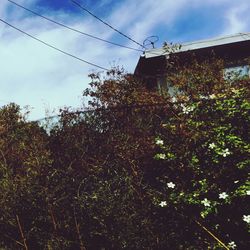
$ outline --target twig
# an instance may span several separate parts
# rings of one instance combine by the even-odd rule
[[[24,247],[24,244],[17,240],[16,240],[13,238],[5,234],[2,235],[9,239]]]
[[[221,245],[225,248],[225,249],[230,250],[221,240],[217,237],[209,230],[199,222],[200,221],[195,220],[195,223],[198,225],[211,236]]]
[[[181,214],[183,213],[180,213],[175,210],[178,214],[185,218],[189,219],[190,221],[194,222],[199,226],[213,238],[222,246],[227,250],[230,250],[219,238],[214,235],[211,231],[201,224],[198,220],[192,219],[191,220],[188,216]]]
[[[18,225],[21,236],[23,240],[23,245],[25,249],[26,250],[28,250],[28,247],[26,243],[26,239],[23,232],[19,218],[18,214],[17,216],[16,214],[16,218]]]
[[[7,164],[6,158],[2,150],[0,150],[0,152],[2,156],[5,166],[6,168]]]
[[[74,207],[74,218],[77,234],[78,234],[78,238],[80,243],[80,250],[86,250],[85,246],[84,246],[80,232],[80,226],[77,221],[75,209]]]
[[[52,208],[49,207],[49,211],[52,221],[55,232],[57,230],[57,226],[55,218],[53,213]]]

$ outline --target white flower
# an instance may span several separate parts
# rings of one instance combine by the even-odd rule
[[[223,192],[219,194],[219,199],[226,199],[228,196],[229,195],[225,192]]]
[[[182,110],[184,114],[187,114],[193,111],[194,109],[195,108],[191,106],[189,107],[184,106],[186,105],[181,104]]]
[[[222,155],[223,157],[227,157],[225,156],[230,155],[230,153],[229,149],[225,148],[227,149],[223,150]]]
[[[171,98],[172,102],[177,102],[177,98],[175,97],[173,97]]]
[[[236,249],[237,246],[234,241],[230,241],[232,242],[229,242],[228,247],[232,249]]]
[[[166,159],[166,155],[162,153],[160,153],[155,156],[159,159]]]
[[[210,99],[215,99],[216,97],[216,95],[214,94],[212,94],[210,95],[209,96]]]
[[[200,95],[200,99],[208,99],[208,96],[204,95]]]
[[[244,221],[249,224],[250,222],[250,215],[243,215],[243,221]]]
[[[246,193],[246,195],[250,195],[250,190],[247,190]]]
[[[206,217],[206,213],[205,212],[201,212],[200,214],[202,218],[205,218]]]
[[[156,145],[161,145],[161,147],[164,143],[163,140],[159,139],[156,140]]]
[[[216,147],[215,143],[210,143],[208,147],[208,148],[212,149]]]
[[[175,186],[176,185],[172,182],[168,182],[170,183],[167,183],[168,188],[174,188]]]
[[[211,203],[206,197],[205,199],[200,202],[206,207],[209,207]]]
[[[161,201],[159,205],[159,206],[163,207],[167,206],[167,202],[165,201]]]
[[[234,182],[236,185],[239,181],[240,180],[235,180]]]

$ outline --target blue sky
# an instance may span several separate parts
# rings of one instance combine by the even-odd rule
[[[82,5],[141,44],[149,36],[155,35],[160,38],[155,47],[161,47],[164,41],[180,43],[250,31],[250,0],[244,0],[152,0],[78,0]],[[100,71],[93,67],[59,53],[29,38],[0,22],[0,106],[13,101],[22,106],[31,105],[30,119],[38,119],[45,116],[45,110],[49,110],[50,114],[57,111],[59,107],[68,106],[76,107],[82,105],[81,95],[83,90],[88,86],[89,80],[87,75],[94,71]],[[50,44],[77,56],[83,59],[107,68],[118,65],[124,66],[127,71],[132,73],[141,54],[142,53],[113,46],[83,36],[46,21],[23,10],[5,0],[1,0],[0,11],[0,18]],[[68,0],[13,0],[20,4],[52,19],[71,26],[84,32],[127,46],[138,48],[138,46],[115,32],[75,6]]]

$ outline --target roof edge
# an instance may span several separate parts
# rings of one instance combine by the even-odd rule
[[[234,43],[246,41],[250,41],[250,32],[248,33],[239,33],[232,35],[218,37],[210,39],[194,41],[195,42],[190,42],[184,43],[182,44],[180,49],[176,50],[176,52],[182,52],[186,51],[199,49],[212,47],[217,46]],[[168,55],[169,53],[163,47],[161,48],[154,49],[146,51],[145,52],[145,58],[157,57],[158,56]]]

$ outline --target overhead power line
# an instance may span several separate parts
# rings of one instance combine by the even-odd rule
[[[51,19],[38,13],[11,0],[6,0],[9,2],[27,11],[44,19],[60,26],[70,30],[78,33],[89,37],[106,43],[128,49],[136,51],[143,52],[143,50],[134,48],[127,46],[123,45],[101,38],[98,37],[81,31],[66,25]]]
[[[85,60],[73,55],[58,48],[43,41],[37,38],[22,30],[14,26],[0,18],[0,21],[5,24],[20,32],[33,39],[53,49],[73,58],[90,65],[104,70],[108,71],[108,69],[104,67],[98,65]]]
[[[87,9],[82,6],[81,4],[76,1],[72,0],[69,0],[81,9],[89,14],[100,21],[101,22],[107,26],[121,35],[125,37],[131,41],[138,45],[144,49],[145,49],[144,45],[141,44],[136,41],[120,31],[109,24],[91,12]]]

